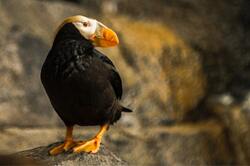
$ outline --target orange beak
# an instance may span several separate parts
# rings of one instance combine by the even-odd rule
[[[119,44],[119,40],[116,33],[112,30],[100,23],[99,23],[97,27],[97,29],[94,35],[92,36],[91,36],[90,40],[93,42],[94,46],[99,47],[110,47],[115,46]]]

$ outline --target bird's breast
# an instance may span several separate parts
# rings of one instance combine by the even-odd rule
[[[59,78],[64,79],[68,78],[72,76],[72,74],[79,73],[84,74],[84,72],[88,71],[92,64],[92,58],[91,56],[83,55],[76,55],[72,54],[69,56],[61,55],[57,56],[54,60],[54,65],[51,66],[54,68],[55,77]]]

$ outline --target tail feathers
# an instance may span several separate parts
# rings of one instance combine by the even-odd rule
[[[113,111],[112,120],[109,122],[112,124],[119,120],[121,117],[122,112],[133,112],[133,111],[127,108],[122,106],[119,104],[117,104],[117,106],[116,104],[114,108],[113,106],[112,113]]]
[[[123,106],[121,111],[124,112],[134,112],[128,108],[124,107]]]

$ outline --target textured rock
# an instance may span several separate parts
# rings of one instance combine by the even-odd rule
[[[218,124],[214,123],[202,123],[195,125],[191,125],[187,124],[182,126],[177,126],[169,131],[168,132],[160,131],[157,133],[147,141],[147,145],[149,148],[151,154],[155,154],[156,161],[156,165],[230,165],[235,163],[235,157],[234,157],[229,144],[227,144],[227,139],[223,130]]]
[[[248,11],[250,7],[250,4],[248,0],[222,0],[218,2],[217,0],[183,0],[171,1],[157,0],[152,3],[149,1],[145,1],[143,5],[142,5],[140,0],[125,0],[117,2],[117,6],[119,13],[123,13],[137,19],[146,18],[151,21],[158,20],[172,29],[194,49],[200,56],[204,73],[206,75],[208,84],[206,93],[211,94],[229,92],[238,100],[242,100],[248,91],[250,78],[247,76],[250,72],[249,67],[250,58],[249,57],[249,34],[249,25],[250,16]]]
[[[59,144],[60,143],[55,143],[45,147],[40,147],[33,149],[20,152],[16,154],[19,157],[31,159],[41,163],[45,165],[56,165],[65,166],[86,165],[90,165],[111,166],[123,166],[128,165],[123,161],[111,152],[108,150],[102,145],[101,144],[100,151],[96,154],[91,154],[83,153],[79,154],[71,153],[66,153],[55,156],[52,156],[48,155],[48,151],[53,147]]]
[[[41,166],[45,164],[41,162],[39,162],[37,161],[29,158],[25,158],[21,156],[11,155],[0,155],[0,165],[5,165],[3,166],[9,165],[7,166],[12,165],[22,165],[37,166]]]
[[[238,157],[239,153],[236,155],[230,140],[229,140],[227,131],[221,126],[219,122],[213,121],[207,121],[209,122],[191,123],[186,123],[165,127],[146,128],[138,132],[133,132],[130,130],[122,130],[117,127],[112,127],[109,132],[106,133],[103,142],[104,146],[109,149],[131,165],[173,165],[177,164],[184,165],[211,165],[220,164],[225,165],[237,163],[243,163],[238,161]],[[10,128],[1,131],[0,135],[1,141],[3,145],[1,145],[2,152],[8,153],[12,153],[34,148],[38,146],[44,146],[55,140],[63,140],[65,129],[61,128]],[[75,138],[78,140],[85,140],[92,137],[96,131],[89,128],[84,128],[84,135],[81,129],[77,128],[74,133]],[[241,147],[237,150],[242,153]],[[47,155],[47,151],[43,153]],[[48,150],[48,147],[44,148]]]
[[[243,165],[248,165],[250,162],[250,138],[249,140],[250,134],[250,125],[249,121],[250,117],[250,113],[249,109],[243,109],[245,108],[238,104],[223,105],[221,102],[216,104],[210,104],[214,107],[210,108],[210,109],[214,111],[215,115],[219,118],[224,126],[228,140],[229,143],[236,159],[237,163],[241,163]]]
[[[148,128],[142,132],[135,134],[129,133],[120,135],[112,134],[106,139],[106,144],[115,151],[131,165],[228,165],[241,163],[235,155],[235,152],[230,141],[229,140],[227,131],[221,126],[220,122],[212,120],[212,121],[193,123],[186,123],[165,127]],[[132,151],[131,149],[137,149]]]

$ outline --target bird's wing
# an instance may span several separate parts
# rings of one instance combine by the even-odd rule
[[[103,61],[106,67],[107,65],[107,69],[108,68],[110,72],[110,76],[109,80],[115,92],[117,98],[120,99],[121,99],[122,93],[123,93],[122,86],[122,81],[120,76],[117,70],[116,69],[116,68],[110,59],[106,56],[100,52],[96,50],[94,52],[97,57],[102,60],[102,63]]]
[[[122,93],[122,83],[119,73],[115,70],[113,68],[110,81],[112,86],[113,87],[116,94],[116,97],[119,99],[121,99]]]

